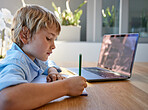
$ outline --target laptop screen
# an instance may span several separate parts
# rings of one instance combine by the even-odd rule
[[[121,73],[125,75],[130,76],[131,74],[134,60],[135,53],[137,45],[139,34],[135,33],[137,34],[128,34],[112,35],[104,35],[102,45],[100,54],[98,64],[99,67],[106,68],[116,72]]]

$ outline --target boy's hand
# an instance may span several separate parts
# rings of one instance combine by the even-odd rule
[[[62,76],[58,73],[49,73],[46,79],[47,79],[47,82],[53,82],[51,81],[62,80],[66,78]]]
[[[48,73],[48,75],[46,79],[47,79],[47,82],[53,82],[51,81],[62,80],[66,78],[62,76],[61,76],[54,67],[50,67],[52,68],[49,68]]]
[[[66,83],[65,84],[67,92],[67,95],[72,96],[76,96],[81,95],[85,87],[86,89],[87,85],[86,80],[85,78],[80,76],[75,76],[77,77],[71,77],[64,80]]]

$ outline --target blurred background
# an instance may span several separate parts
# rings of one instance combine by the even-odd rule
[[[36,4],[41,5],[54,12],[55,12],[55,10],[52,4],[52,1],[60,11],[62,14],[62,11],[67,9],[66,5],[66,1],[69,1],[69,5],[70,9],[74,17],[74,14],[76,10],[82,3],[86,2],[79,10],[83,11],[82,12],[79,20],[78,21],[78,25],[72,25],[74,24],[66,25],[68,24],[63,24],[63,30],[59,38],[63,38],[55,40],[56,48],[53,53],[49,58],[54,61],[57,62],[63,62],[77,61],[79,53],[83,53],[83,60],[89,62],[97,62],[98,59],[103,35],[106,34],[132,33],[139,33],[140,37],[136,55],[135,61],[140,62],[148,62],[148,54],[147,50],[148,46],[148,10],[147,3],[148,5],[148,0],[25,0],[23,1],[27,4]],[[22,1],[23,0],[0,0],[0,9],[5,8],[9,10],[13,16],[17,9],[18,9],[23,6]],[[4,47],[3,51],[1,48],[1,53],[5,53],[5,52],[9,47],[5,48],[9,43],[9,34],[7,35],[8,32],[4,32],[3,28],[1,28],[0,39],[0,48]],[[74,31],[74,29],[70,30],[71,28],[72,27],[80,27]],[[68,39],[61,37],[68,35]],[[66,31],[64,31],[64,25],[67,27]],[[8,22],[7,27],[11,26]],[[72,32],[72,34],[68,34],[68,32]],[[6,33],[7,37],[5,37],[4,33]],[[72,18],[65,18],[70,20]],[[63,33],[66,32],[66,35]],[[76,40],[73,38],[77,38]],[[2,41],[4,41],[3,43],[2,45]],[[4,38],[1,37],[3,36]]]

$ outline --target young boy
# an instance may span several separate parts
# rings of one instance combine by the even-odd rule
[[[76,96],[80,95],[85,87],[87,86],[86,81],[83,77],[79,76],[65,79],[58,73],[59,69],[56,65],[50,65],[50,62],[45,62],[50,54],[51,54],[53,49],[55,49],[54,41],[60,33],[61,28],[59,23],[53,14],[49,11],[43,7],[34,5],[26,6],[18,10],[14,17],[12,28],[12,36],[13,44],[11,49],[7,52],[7,56],[0,62],[0,110],[33,109],[43,105],[54,99],[67,95],[72,96]],[[47,81],[51,83],[38,84],[40,83],[32,83],[30,82],[42,74],[47,74]]]

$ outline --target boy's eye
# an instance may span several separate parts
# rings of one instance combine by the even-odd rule
[[[51,40],[51,38],[50,40],[47,36],[46,39],[47,41]]]

